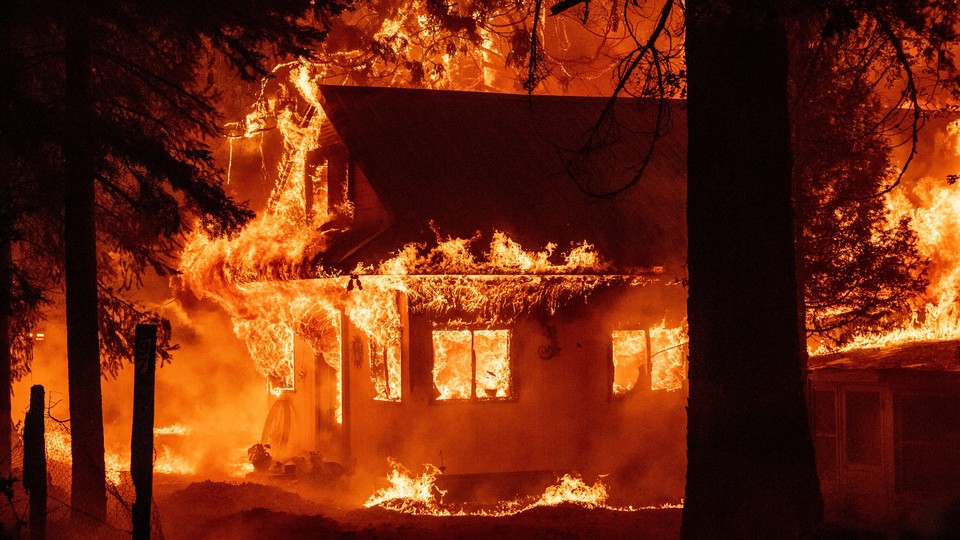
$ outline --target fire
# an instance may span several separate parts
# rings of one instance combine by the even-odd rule
[[[948,185],[940,178],[924,178],[911,187],[903,186],[886,195],[886,205],[890,212],[889,218],[893,223],[905,217],[910,218],[910,227],[917,235],[917,248],[921,255],[931,261],[926,274],[930,282],[921,302],[913,307],[910,319],[887,331],[859,335],[844,345],[841,350],[850,350],[860,348],[879,348],[907,342],[960,339],[960,250],[955,249],[960,243],[960,189],[955,185]],[[956,155],[960,157],[960,121],[955,121],[947,127],[945,138]],[[822,347],[811,353],[820,354],[834,351]]]
[[[374,265],[357,265],[349,277],[321,267],[306,273],[302,264],[325,250],[336,230],[323,230],[324,223],[353,219],[350,204],[327,208],[325,195],[316,197],[319,203],[308,209],[304,193],[309,184],[322,195],[327,191],[325,164],[308,171],[306,155],[315,148],[325,118],[318,101],[319,90],[305,65],[292,68],[289,81],[309,105],[309,110],[299,115],[288,109],[278,112],[263,104],[256,110],[276,116],[276,128],[283,134],[286,155],[279,168],[277,184],[265,211],[234,238],[211,238],[199,232],[189,239],[181,259],[182,283],[199,297],[212,298],[228,311],[234,322],[234,332],[245,342],[257,368],[275,395],[295,389],[294,342],[298,337],[308,341],[316,357],[322,357],[340,376],[342,324],[348,321],[367,337],[375,399],[389,401],[401,400],[401,304],[405,301],[413,312],[429,314],[435,320],[451,320],[484,327],[470,331],[473,352],[458,352],[461,371],[472,353],[470,383],[477,391],[464,387],[465,377],[448,368],[447,372],[459,389],[445,388],[446,382],[438,382],[438,389],[444,397],[504,398],[510,395],[510,372],[503,353],[510,341],[497,326],[510,324],[517,316],[541,309],[550,314],[574,299],[584,299],[598,288],[617,285],[641,285],[654,279],[645,274],[609,275],[610,267],[587,241],[560,254],[553,243],[539,251],[527,250],[502,231],[493,231],[488,249],[478,258],[474,245],[480,238],[437,237],[436,246],[409,244],[389,258]],[[243,132],[247,137],[267,121],[251,118]],[[447,341],[438,336],[438,351],[456,343],[452,333]],[[317,279],[303,279],[305,273],[316,275]],[[341,404],[336,417],[342,422]]]
[[[159,444],[155,452],[153,468],[156,473],[175,475],[194,475],[197,467],[187,458],[179,454],[167,445]],[[71,436],[68,430],[64,428],[54,428],[45,430],[44,437],[47,460],[67,464],[72,464]],[[122,481],[122,475],[130,470],[130,453],[106,451],[105,456],[105,466],[107,481],[118,486]],[[190,432],[189,428],[180,424],[175,424],[171,426],[155,428],[154,435],[183,435]]]
[[[433,330],[434,355],[435,359],[433,371],[434,384],[440,400],[477,398],[484,399],[511,398],[511,380],[509,359],[510,335],[509,330]]]
[[[190,428],[179,423],[168,426],[160,427],[155,427],[153,431],[155,436],[159,436],[172,435],[181,436],[189,434],[192,430]]]
[[[397,462],[390,460],[390,471],[387,478],[390,483],[389,487],[377,491],[364,503],[365,507],[377,506],[407,513],[441,515],[445,513],[440,507],[444,491],[435,486],[435,482],[440,473],[439,469],[432,465],[425,465],[425,472],[418,476],[413,476],[410,471]]]
[[[608,497],[607,486],[599,480],[591,486],[585,483],[581,478],[567,474],[559,479],[558,484],[548,487],[537,501],[528,506],[523,510],[539,506],[554,506],[565,503],[573,503],[590,508],[605,508]]]
[[[657,326],[650,329],[651,355],[651,388],[655,390],[680,390],[686,377],[686,367],[683,347],[687,340],[686,332],[683,326],[668,329],[663,321]]]
[[[424,315],[434,322],[433,345],[437,356],[432,375],[437,399],[512,399],[515,391],[509,358],[512,323],[532,315],[554,316],[562,306],[581,301],[603,288],[641,286],[662,279],[657,270],[617,269],[587,241],[568,245],[523,246],[504,231],[492,229],[468,238],[447,236],[435,229],[435,241],[408,244],[381,260],[368,260],[348,270],[316,264],[355,222],[352,202],[329,203],[329,191],[342,187],[331,182],[331,163],[316,158],[327,120],[318,83],[329,75],[329,67],[293,62],[277,69],[279,89],[273,94],[263,91],[250,116],[229,132],[234,139],[259,137],[265,129],[276,129],[283,138],[284,155],[276,172],[275,185],[265,209],[233,238],[210,237],[200,229],[187,240],[180,262],[178,284],[198,297],[214,300],[231,316],[234,333],[245,343],[252,361],[275,397],[296,393],[304,375],[297,363],[323,360],[336,372],[335,423],[343,424],[342,369],[344,360],[368,361],[374,400],[399,401],[403,400],[402,361],[406,315]],[[655,390],[681,390],[685,369],[681,331],[647,329],[647,365]],[[412,13],[422,13],[426,6],[415,3],[387,16],[372,17],[377,39],[392,46],[409,39],[406,54],[417,54],[415,40],[427,35],[409,33]],[[313,358],[299,358],[302,342],[307,344]],[[342,343],[344,334],[357,341]],[[349,54],[338,59],[350,62]]]
[[[616,507],[608,505],[609,489],[599,478],[592,486],[576,475],[567,474],[557,479],[557,483],[546,488],[536,500],[515,500],[502,502],[494,508],[473,509],[455,508],[445,505],[442,500],[446,492],[435,485],[442,472],[431,464],[424,465],[424,472],[416,476],[395,460],[389,460],[390,470],[387,477],[390,486],[376,491],[363,505],[368,508],[375,506],[390,510],[417,515],[454,516],[480,515],[501,517],[518,514],[539,507],[572,504],[592,509],[599,508],[618,511],[633,511],[656,508],[682,508],[682,502],[640,508],[630,507]]]
[[[686,375],[686,363],[684,349],[687,339],[684,325],[672,328],[666,328],[666,321],[661,321],[659,324],[646,330],[617,330],[612,333],[612,354],[614,369],[613,394],[624,395],[634,388],[649,365],[651,390],[681,391]]]

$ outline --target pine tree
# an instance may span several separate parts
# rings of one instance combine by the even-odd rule
[[[3,56],[18,79],[4,96],[5,103],[25,103],[38,112],[42,127],[31,142],[54,147],[42,165],[57,174],[57,190],[50,198],[61,201],[62,232],[73,465],[71,503],[75,516],[103,521],[106,507],[100,380],[102,370],[116,371],[131,337],[123,328],[138,321],[138,307],[123,298],[123,292],[136,285],[145,270],[170,273],[180,237],[192,226],[192,216],[212,234],[229,234],[253,215],[246,207],[232,201],[222,189],[221,174],[205,141],[219,134],[222,121],[216,109],[217,91],[208,75],[217,58],[223,58],[245,80],[267,76],[273,56],[306,56],[325,35],[326,21],[347,7],[341,2],[282,1],[269,3],[216,1],[199,3],[137,2],[116,0],[96,3],[50,2],[8,4],[6,24],[10,32],[4,44]]]

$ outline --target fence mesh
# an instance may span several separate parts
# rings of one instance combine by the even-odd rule
[[[129,539],[132,534],[132,506],[136,497],[135,490],[129,471],[117,470],[116,464],[107,464],[107,504],[106,519],[100,519],[75,513],[70,503],[71,493],[70,431],[69,424],[47,418],[45,424],[45,434],[47,454],[47,538],[60,538],[105,539]],[[17,426],[10,457],[11,476],[16,480],[0,502],[5,504],[0,513],[0,538],[29,538],[29,496],[24,490],[21,483],[23,464],[23,439],[22,426]],[[163,539],[163,532],[158,510],[155,503],[151,505],[151,538]]]

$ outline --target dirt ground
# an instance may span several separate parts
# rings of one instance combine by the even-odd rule
[[[167,540],[196,539],[348,538],[353,539],[447,538],[456,539],[514,538],[519,539],[606,539],[629,538],[672,539],[680,537],[680,509],[621,511],[585,508],[571,504],[535,508],[515,515],[503,517],[469,516],[420,516],[400,513],[379,508],[341,507],[320,497],[305,498],[279,487],[252,483],[228,483],[207,481],[181,486],[165,486],[154,493],[164,536]]]

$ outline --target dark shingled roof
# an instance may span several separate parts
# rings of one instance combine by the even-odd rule
[[[683,104],[671,103],[671,129],[659,139],[653,157],[640,183],[617,198],[596,198],[583,193],[571,175],[570,161],[593,127],[607,99],[597,98],[538,96],[386,88],[321,86],[323,107],[336,131],[391,216],[390,225],[358,247],[356,235],[347,235],[340,243],[353,242],[353,246],[334,246],[320,257],[327,264],[346,268],[357,262],[377,262],[411,241],[432,240],[431,220],[442,235],[470,237],[480,230],[486,243],[494,229],[505,231],[528,249],[541,249],[549,242],[555,242],[561,252],[585,240],[595,244],[602,255],[622,268],[683,265],[686,248],[685,204],[686,190],[686,118]],[[629,181],[649,145],[656,107],[650,100],[622,99],[616,104],[616,138],[609,144],[591,153],[575,168],[580,184],[599,190],[610,189]]]
[[[892,370],[941,371],[960,372],[960,340],[920,342],[893,345],[881,348],[858,349],[845,352],[811,357],[808,362],[808,370],[828,370],[833,369],[852,370]]]

